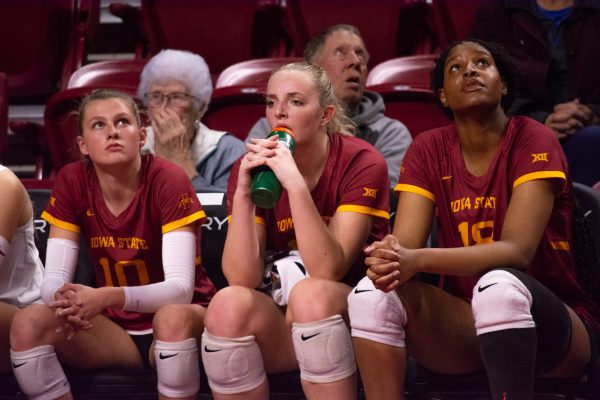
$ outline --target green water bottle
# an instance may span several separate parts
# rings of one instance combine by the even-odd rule
[[[275,206],[281,195],[282,187],[273,171],[265,165],[252,169],[251,198],[254,204],[260,208],[269,209]],[[278,140],[293,152],[295,148],[295,134],[289,129],[282,127],[276,127],[267,137],[278,136]]]

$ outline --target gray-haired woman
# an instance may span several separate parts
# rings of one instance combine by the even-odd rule
[[[243,142],[227,132],[212,130],[200,122],[208,107],[213,90],[209,69],[203,58],[191,52],[167,49],[160,52],[149,61],[142,72],[137,94],[144,102],[148,109],[152,127],[148,131],[148,140],[143,150],[148,151],[167,159],[183,168],[190,178],[196,190],[209,188],[225,190],[233,162],[246,151]]]

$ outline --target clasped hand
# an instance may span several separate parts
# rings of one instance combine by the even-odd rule
[[[260,166],[265,165],[271,168],[284,188],[288,188],[296,181],[304,183],[304,181],[296,165],[291,152],[286,146],[278,141],[277,136],[273,136],[267,139],[251,139],[250,143],[245,144],[248,150],[242,161],[241,169],[245,171],[248,180],[247,184],[249,187],[250,179],[250,171],[255,168]],[[242,184],[247,183],[238,182]]]
[[[400,245],[396,237],[392,235],[387,235],[382,241],[374,242],[364,250],[367,255],[365,262],[368,268],[367,273],[367,277],[372,280],[376,288],[385,292],[389,292],[395,289],[405,282],[412,278],[416,272],[410,261],[410,250]]]
[[[580,103],[578,99],[569,102],[558,104],[554,107],[553,112],[549,114],[544,123],[553,130],[558,139],[562,139],[574,134],[583,127],[594,123],[597,118],[591,109],[585,105]]]
[[[57,333],[62,333],[66,335],[67,340],[73,338],[76,333],[82,330],[86,330],[94,327],[90,321],[103,310],[95,304],[94,297],[96,290],[85,285],[68,283],[64,285],[56,291],[54,296],[55,300],[47,306],[55,311],[56,318],[60,320],[62,324],[54,331]]]

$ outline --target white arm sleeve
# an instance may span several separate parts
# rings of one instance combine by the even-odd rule
[[[196,236],[193,232],[175,231],[164,234],[162,240],[162,261],[165,279],[164,281],[142,286],[123,287],[125,295],[125,303],[122,310],[147,313],[155,313],[160,306],[168,304],[190,304],[194,293],[195,273]]]
[[[47,242],[45,269],[41,290],[42,299],[46,305],[53,301],[55,292],[66,283],[72,282],[77,263],[79,251],[79,244],[73,241],[67,239],[49,238]]]

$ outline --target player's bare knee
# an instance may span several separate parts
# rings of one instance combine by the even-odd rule
[[[202,321],[197,321],[203,318],[204,313],[199,314],[195,312],[187,305],[170,304],[160,307],[157,311],[153,319],[153,329],[159,339],[166,341],[177,341],[186,339],[202,332],[203,326]],[[198,324],[202,324],[199,328]]]
[[[338,292],[331,289],[332,282],[328,281],[309,277],[297,283],[292,290],[290,294],[288,306],[289,312],[295,321],[300,320],[306,321],[309,320],[317,321],[342,312],[348,307],[345,298],[339,299]],[[311,301],[306,301],[306,299],[311,299]]]
[[[494,331],[518,328],[531,328],[535,326],[531,313],[532,295],[525,285],[514,275],[504,270],[495,270],[487,273],[481,277],[473,289],[472,310],[478,335]]]
[[[45,305],[38,304],[27,307],[19,311],[13,318],[10,331],[10,338],[11,346],[14,350],[19,351],[50,343],[50,337],[54,332],[54,328],[56,325],[56,319],[53,314]]]
[[[248,317],[254,313],[255,305],[251,293],[251,289],[235,286],[230,286],[219,290],[213,298],[206,312],[204,322],[206,329],[218,336],[238,336],[238,332],[245,331],[244,327],[248,321]]]

